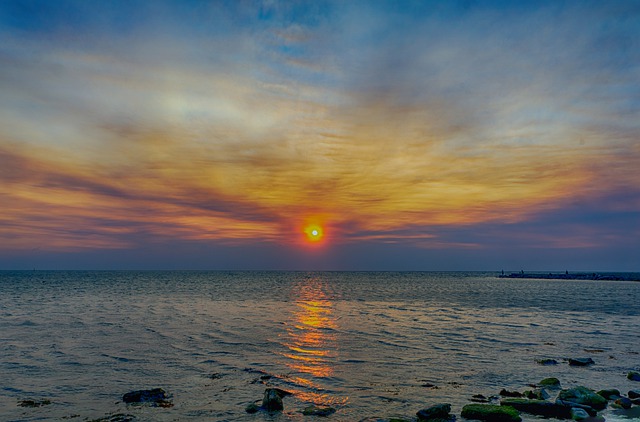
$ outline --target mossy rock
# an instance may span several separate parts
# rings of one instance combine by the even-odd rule
[[[519,411],[535,415],[565,419],[570,417],[570,407],[554,403],[544,400],[517,398],[512,398],[510,399],[504,399],[500,401],[501,406],[509,406]]]
[[[419,421],[432,421],[437,419],[444,420],[449,419],[449,414],[451,411],[451,405],[448,403],[441,403],[421,410],[417,412],[417,416]]]
[[[597,410],[603,410],[607,405],[607,400],[589,388],[580,386],[560,391],[557,399],[565,402],[586,405]]]
[[[461,416],[467,419],[472,419],[490,422],[521,422],[521,418],[518,411],[512,407],[508,406],[502,406],[486,404],[470,404],[464,406],[461,413]]]
[[[605,389],[597,392],[597,394],[603,397],[608,400],[614,400],[622,396],[619,390],[615,389]]]
[[[630,371],[627,375],[627,379],[634,381],[640,381],[640,373],[635,371]]]
[[[558,378],[552,377],[548,378],[546,378],[542,380],[538,383],[538,385],[554,389],[554,388],[557,389],[561,388],[561,384]]]

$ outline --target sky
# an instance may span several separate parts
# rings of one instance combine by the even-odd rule
[[[640,1],[129,1],[5,1],[0,2],[0,269],[176,269],[640,271]]]

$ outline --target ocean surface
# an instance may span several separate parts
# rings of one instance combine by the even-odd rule
[[[0,421],[32,421],[49,420],[88,421],[120,414],[134,415],[137,421],[318,421],[299,412],[310,404],[335,407],[338,411],[325,420],[358,421],[368,417],[414,417],[417,411],[434,403],[449,402],[456,415],[474,394],[495,395],[502,389],[523,391],[545,377],[558,377],[564,387],[583,385],[594,388],[640,389],[640,383],[625,379],[629,370],[640,370],[640,282],[498,279],[496,273],[462,272],[236,272],[124,271],[116,272],[0,271]],[[294,394],[284,399],[285,411],[280,414],[247,414],[244,407],[259,399],[267,386],[282,388]],[[160,387],[172,395],[173,407],[165,408],[123,404],[122,397],[128,391]],[[605,410],[606,421],[640,419],[640,414]],[[565,360],[570,357],[590,357],[597,363],[589,367],[570,367]],[[22,400],[50,400],[50,404],[34,408],[18,406]],[[541,366],[535,361],[544,358],[557,359],[558,366]],[[523,414],[525,421],[540,420]]]

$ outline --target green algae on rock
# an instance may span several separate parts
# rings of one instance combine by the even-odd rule
[[[505,399],[500,402],[501,406],[509,406],[519,411],[531,414],[545,417],[564,418],[570,418],[570,407],[544,400],[515,398]]]
[[[521,422],[521,418],[518,411],[512,407],[487,404],[470,404],[464,406],[461,413],[461,416],[467,419],[473,419],[488,422]]]
[[[557,388],[557,389],[561,388],[561,384],[558,378],[553,377],[549,377],[542,380],[537,384],[548,388]]]
[[[451,409],[451,405],[448,403],[442,403],[421,410],[417,412],[417,416],[419,421],[442,421],[451,419],[450,413]]]
[[[607,400],[589,388],[582,386],[578,386],[568,389],[562,390],[558,396],[558,400],[567,403],[574,403],[588,406],[596,410],[603,410],[607,405]]]

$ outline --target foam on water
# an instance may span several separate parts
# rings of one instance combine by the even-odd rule
[[[564,386],[581,384],[595,388],[617,388],[624,392],[639,385],[625,378],[626,371],[640,369],[640,282],[511,280],[480,273],[120,272],[4,272],[0,274],[0,374],[0,420],[87,420],[115,413],[135,414],[140,421],[199,420],[264,420],[265,415],[246,415],[244,406],[262,397],[265,386],[279,387],[295,393],[285,399],[286,412],[268,420],[303,420],[300,410],[310,403],[337,407],[332,420],[359,420],[369,416],[413,415],[423,406],[442,401],[452,403],[454,414],[475,394],[494,395],[502,388],[524,391],[528,384],[549,376],[559,377]],[[127,406],[120,400],[127,391],[160,386],[173,395],[173,409]],[[587,368],[569,367],[562,359],[570,357],[592,357],[597,364]],[[51,405],[34,408],[18,407],[19,399],[51,400]],[[555,358],[562,363],[551,368],[534,363],[539,358]],[[606,420],[625,420],[630,414],[610,411]]]

